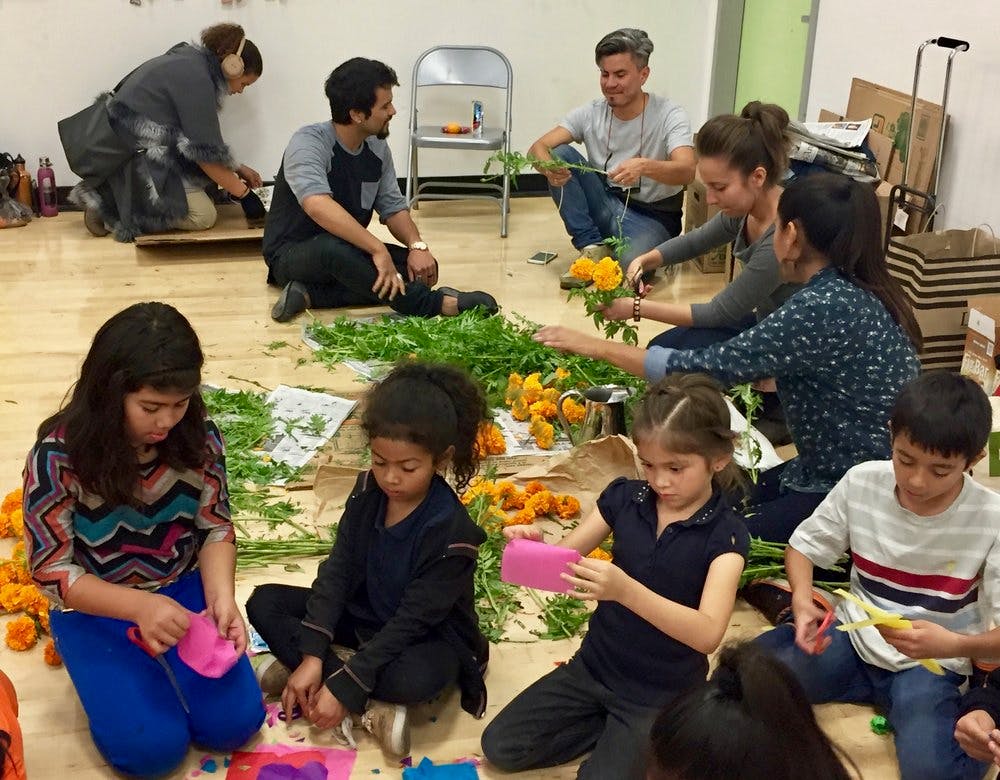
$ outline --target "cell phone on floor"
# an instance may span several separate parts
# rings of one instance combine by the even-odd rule
[[[557,256],[557,252],[540,251],[529,257],[527,261],[530,264],[544,265],[554,260]]]

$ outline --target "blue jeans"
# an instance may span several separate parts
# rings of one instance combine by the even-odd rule
[[[748,315],[734,324],[714,327],[676,326],[659,334],[648,343],[647,348],[655,346],[684,350],[693,349],[702,349],[731,339],[757,324],[756,316]]]
[[[794,626],[786,623],[760,635],[755,641],[792,670],[812,703],[841,702],[869,704],[884,712],[895,733],[895,744],[901,779],[906,780],[981,780],[988,766],[973,759],[962,751],[953,735],[958,715],[960,698],[959,687],[966,679],[951,670],[937,676],[921,666],[894,672],[864,663],[855,650],[847,633],[834,630],[840,621],[835,621],[827,635],[833,640],[826,651],[816,656],[804,654],[794,643]]]
[[[180,660],[175,646],[164,654],[192,712],[186,713],[162,666],[126,637],[129,622],[77,612],[52,611],[50,618],[53,637],[85,711],[94,743],[114,770],[133,776],[150,777],[166,774],[182,763],[192,743],[216,752],[231,752],[246,743],[259,729],[265,716],[261,691],[246,655],[228,672],[218,680],[201,676]],[[157,591],[196,613],[206,608],[200,574],[192,572]]]
[[[625,267],[633,259],[680,233],[680,212],[676,213],[676,225],[669,229],[666,224],[633,208],[626,209],[624,202],[607,186],[605,177],[599,174],[570,169],[570,180],[561,187],[550,187],[550,192],[557,206],[573,245],[578,249],[594,244],[600,244],[604,239],[619,235],[619,224],[623,236],[629,238],[628,248],[619,261]],[[551,150],[552,156],[562,161],[590,165],[577,149],[568,145],[560,145]],[[673,215],[665,215],[669,223],[674,221]]]

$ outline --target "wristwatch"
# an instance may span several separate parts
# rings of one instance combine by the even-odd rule
[[[408,246],[410,251],[418,250],[421,251],[429,251],[428,245],[423,241],[416,241]]]

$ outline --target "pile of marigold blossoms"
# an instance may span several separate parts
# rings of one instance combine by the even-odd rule
[[[536,480],[528,482],[523,489],[509,481],[480,478],[473,482],[461,497],[462,504],[468,505],[479,496],[486,495],[490,502],[489,516],[504,526],[532,524],[535,519],[546,517],[561,521],[567,521],[580,516],[580,501],[570,494],[555,494],[545,488],[543,483]],[[588,557],[610,560],[612,556],[598,547]]]
[[[48,598],[33,584],[27,568],[23,541],[19,541],[14,545],[10,559],[0,559],[0,607],[7,613],[22,613],[16,618],[7,622],[5,628],[5,640],[8,647],[15,650],[26,650],[35,646],[41,634],[50,634]],[[0,505],[0,535],[7,537],[16,535],[10,531],[16,526],[18,536],[22,535],[23,527],[21,501],[22,491],[18,489],[8,494]],[[44,650],[45,663],[56,667],[62,663],[50,638]]]
[[[550,421],[556,419],[558,415],[557,404],[559,397],[566,388],[571,373],[559,367],[553,374],[543,380],[539,371],[523,377],[517,373],[510,374],[504,402],[511,408],[511,415],[518,421],[530,421],[529,430],[540,449],[552,449],[556,431]],[[572,398],[567,398],[563,403],[563,413],[571,424],[578,424],[584,417],[584,407]]]

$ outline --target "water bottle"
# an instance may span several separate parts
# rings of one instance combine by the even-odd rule
[[[32,209],[32,183],[30,175],[26,170],[26,164],[24,159],[20,154],[14,159],[15,167],[19,176],[16,198],[20,203],[28,209]]]
[[[56,216],[58,212],[56,182],[49,158],[43,156],[40,160],[36,180],[36,185],[38,193],[39,209],[41,216],[48,217]]]

